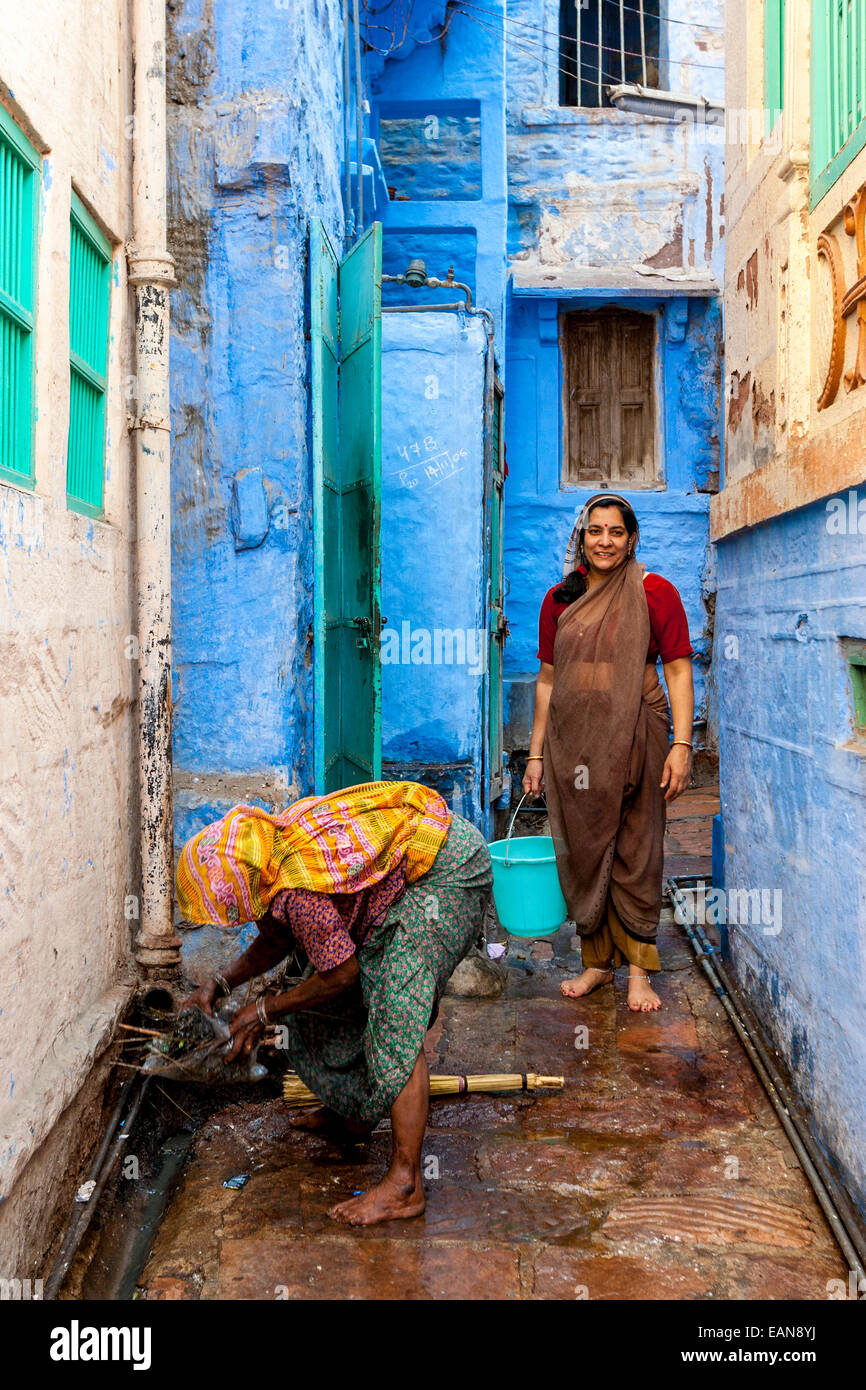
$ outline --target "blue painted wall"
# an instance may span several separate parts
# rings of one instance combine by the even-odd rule
[[[517,0],[509,6],[511,46],[508,71],[509,264],[513,282],[507,308],[505,549],[510,637],[506,650],[506,747],[528,748],[535,680],[538,610],[545,591],[561,577],[562,558],[575,514],[594,489],[562,483],[564,421],[559,319],[567,311],[613,304],[655,315],[658,436],[663,481],[656,487],[636,489],[610,483],[630,499],[641,523],[640,560],[680,588],[695,650],[699,720],[712,719],[707,680],[712,633],[708,605],[714,579],[707,550],[709,496],[719,486],[721,315],[717,290],[723,274],[721,211],[723,145],[722,134],[617,111],[559,107],[558,0]],[[662,84],[718,99],[723,93],[720,5],[699,0],[675,0],[663,10],[674,23],[662,24]],[[676,277],[695,281],[698,293],[676,295]]]
[[[339,252],[344,221],[339,180],[342,137],[342,25],[340,0],[308,0],[301,6],[258,5],[250,0],[181,0],[168,15],[170,247],[177,261],[179,287],[172,297],[173,555],[175,830],[178,843],[239,799],[281,805],[310,789],[312,775],[310,634],[312,621],[310,464],[307,448],[306,238],[310,217],[321,216]]]
[[[440,787],[454,809],[489,829],[485,766],[488,567],[484,486],[484,369],[487,333],[482,321],[457,314],[424,313],[383,315],[383,408],[382,609],[389,622],[383,638],[383,765],[386,775],[414,777]],[[503,362],[506,273],[505,53],[502,23],[504,0],[491,0],[490,28],[482,29],[440,0],[420,0],[413,10],[410,36],[388,56],[367,54],[371,101],[370,132],[378,143],[385,181],[393,194],[382,210],[384,273],[401,275],[412,258],[423,258],[429,276],[443,278],[452,266],[455,279],[469,285],[475,304],[493,313],[497,361]],[[415,664],[405,649],[404,622],[409,632],[461,632],[466,661]],[[417,290],[385,283],[382,306],[461,302],[460,291]],[[426,439],[435,442],[436,470],[428,472]],[[393,6],[377,19],[385,34],[394,15]],[[396,663],[392,663],[389,642],[398,642]],[[447,33],[429,42],[447,18]],[[421,636],[414,654],[424,662]],[[415,444],[420,454],[399,454]]]
[[[406,776],[441,788],[455,811],[484,824],[482,785],[487,637],[484,525],[484,459],[483,412],[486,333],[483,321],[457,313],[420,313],[383,315],[382,611],[386,619],[382,647],[383,768],[386,775]]]
[[[849,1190],[866,1214],[866,1034],[862,1004],[866,954],[866,836],[862,819],[866,783],[866,738],[854,732],[851,682],[841,638],[866,638],[866,536],[858,533],[856,510],[842,531],[830,517],[839,510],[839,501],[818,503],[719,542],[715,653],[719,676],[719,724],[726,889],[781,891],[781,920],[728,926],[728,949],[733,970],[788,1068],[823,1143],[841,1170]]]
[[[556,317],[560,308],[574,307],[575,301],[528,299],[510,304],[507,362],[506,427],[508,474],[505,491],[505,568],[510,587],[507,602],[510,639],[506,647],[506,725],[509,747],[528,748],[537,661],[538,611],[546,590],[561,578],[563,557],[577,509],[597,490],[560,485],[562,443],[561,366]],[[709,492],[696,490],[710,479],[718,458],[718,404],[721,319],[718,302],[705,300],[663,302],[646,299],[639,306],[657,315],[661,421],[666,486],[657,490],[620,489],[634,507],[641,527],[639,561],[677,585],[686,609],[694,649],[698,719],[706,718],[706,678],[712,641],[704,598],[710,578],[707,560]],[[676,305],[685,305],[687,319],[669,339],[667,324],[680,316]],[[634,302],[611,297],[602,302],[635,306]],[[588,308],[600,301],[580,300]]]
[[[444,278],[453,263],[455,279],[469,283],[478,304],[493,312],[501,352],[506,273],[505,54],[503,23],[505,0],[490,0],[484,29],[458,10],[449,11],[445,37],[428,41],[447,16],[444,0],[418,0],[412,15],[411,31],[426,41],[402,44],[386,59],[368,54],[371,105],[370,132],[379,142],[385,179],[396,195],[383,210],[383,262],[386,273],[402,273],[412,255],[426,259],[428,275]],[[454,293],[425,290],[418,293],[423,302],[454,300]],[[407,302],[413,292],[386,290],[383,302]],[[377,22],[387,30],[393,6]],[[398,30],[403,28],[401,5]]]

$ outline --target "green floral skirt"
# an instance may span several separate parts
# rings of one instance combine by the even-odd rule
[[[288,1031],[287,1047],[290,1064],[324,1104],[348,1120],[374,1124],[385,1115],[409,1079],[449,977],[480,934],[492,883],[490,854],[478,829],[454,814],[448,836],[430,872],[409,886],[378,928],[374,928],[356,954],[361,975],[357,985],[329,1004],[281,1018]]]

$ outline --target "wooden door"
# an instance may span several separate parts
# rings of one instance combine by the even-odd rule
[[[654,376],[655,323],[651,314],[615,309],[573,312],[564,319],[563,337],[567,455],[564,481],[575,484],[604,486],[610,483],[651,484],[657,477],[655,437]]]

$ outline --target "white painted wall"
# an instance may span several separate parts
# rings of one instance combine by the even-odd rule
[[[132,365],[132,299],[126,283],[125,242],[130,235],[131,71],[126,4],[121,0],[0,0],[0,99],[44,155],[39,236],[36,332],[35,490],[0,484],[0,1016],[0,1193],[7,1198],[29,1159],[76,1094],[125,997],[133,922],[124,917],[124,900],[137,891],[135,663],[128,658],[128,635],[135,632],[132,583],[131,446],[125,423]],[[67,509],[69,208],[73,186],[115,245],[112,281],[104,520],[92,521]],[[9,1230],[14,1201],[0,1205],[0,1275],[24,1277],[28,1235],[41,1219],[33,1208]]]

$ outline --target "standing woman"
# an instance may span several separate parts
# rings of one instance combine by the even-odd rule
[[[688,786],[691,774],[694,698],[688,625],[679,593],[673,585],[636,562],[639,525],[631,505],[617,494],[603,493],[590,498],[578,515],[566,553],[563,582],[548,592],[541,606],[539,629],[539,668],[531,746],[523,788],[533,796],[545,791],[560,880],[569,914],[582,938],[583,974],[561,984],[564,995],[575,998],[613,980],[616,967],[629,963],[628,1003],[631,1010],[649,1012],[662,1006],[651,985],[651,973],[661,969],[655,938],[661,909],[665,807]],[[661,658],[671,708],[658,681],[656,662]]]

